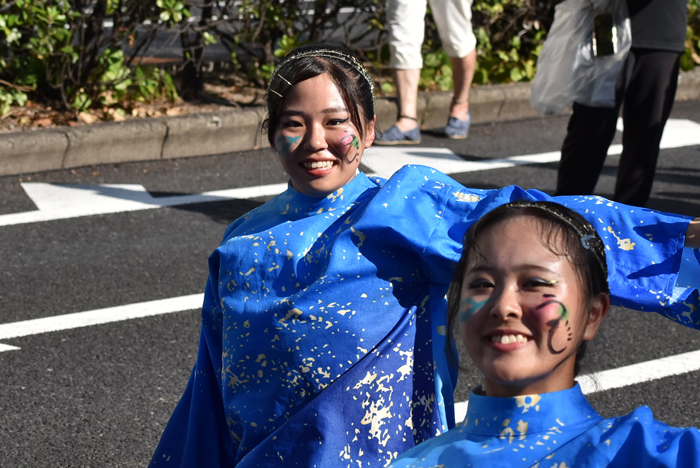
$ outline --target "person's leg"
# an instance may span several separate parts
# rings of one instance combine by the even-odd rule
[[[454,93],[449,113],[448,123],[444,130],[447,136],[453,138],[466,138],[471,124],[468,99],[476,65],[476,39],[471,26],[471,0],[430,0],[431,10],[445,51],[451,58],[451,63],[453,71]]]
[[[449,115],[465,121],[469,108],[469,93],[473,78],[476,64],[476,50],[474,49],[464,57],[460,58],[456,57],[451,58],[453,71],[454,87],[454,93]]]
[[[418,84],[422,62],[421,48],[424,37],[424,19],[428,0],[387,0],[386,9],[388,40],[390,51],[390,61],[389,65],[394,71],[399,113],[396,123],[374,142],[379,145],[411,144],[420,142],[420,130],[417,118],[417,104]]]
[[[605,160],[609,146],[614,137],[619,109],[591,107],[574,103],[573,112],[568,124],[566,136],[562,146],[557,182],[556,195],[588,195],[593,193]]]
[[[624,123],[623,140],[623,150],[620,161],[614,199],[623,203],[638,206],[645,206],[650,195],[659,154],[659,148],[664,127],[672,108],[676,92],[679,69],[680,53],[665,51],[634,49],[631,53],[635,54],[636,58],[630,81],[625,96],[622,114]]]
[[[634,56],[630,54],[622,68],[616,84],[616,108],[591,107],[574,103],[573,108],[573,113],[568,123],[567,134],[563,142],[557,180],[556,195],[588,195],[593,193],[605,160],[610,145],[615,135],[617,120],[627,84],[634,62]]]
[[[403,133],[418,126],[417,115],[417,103],[418,85],[420,74],[420,69],[395,69],[394,71],[399,111],[399,117],[395,124]]]

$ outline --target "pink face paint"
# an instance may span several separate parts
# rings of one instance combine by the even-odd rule
[[[340,139],[340,143],[344,146],[349,146],[353,144],[353,142],[356,138],[357,137],[350,132],[346,130],[344,133],[344,136]]]
[[[347,148],[352,147],[357,150],[353,158],[351,159],[347,157],[349,163],[353,163],[359,154],[359,144],[360,142],[358,137],[349,131],[344,131],[344,136],[340,140],[341,145]]]
[[[548,334],[548,349],[553,354],[560,354],[565,351],[566,346],[558,350],[554,349],[552,342],[555,334],[563,320],[567,328],[568,336],[567,341],[571,341],[571,329],[569,325],[569,313],[567,307],[561,302],[556,300],[555,295],[547,294],[542,296],[544,300],[540,305],[535,308],[535,311],[540,314],[542,319],[546,319],[553,316],[553,318],[546,321],[546,325],[550,327]]]

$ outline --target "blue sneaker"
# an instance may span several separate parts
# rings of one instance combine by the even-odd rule
[[[395,125],[384,132],[381,138],[374,141],[374,144],[379,145],[401,145],[418,144],[421,140],[421,134],[419,126],[403,132]]]
[[[457,118],[453,117],[449,117],[448,122],[446,126],[443,131],[445,135],[449,138],[454,139],[463,139],[467,138],[471,124],[471,115],[468,111],[466,120],[461,120]]]

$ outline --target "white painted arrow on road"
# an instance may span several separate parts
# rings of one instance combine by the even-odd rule
[[[22,187],[37,207],[37,211],[0,215],[0,226],[12,225],[103,214],[152,209],[163,207],[235,199],[244,199],[277,195],[287,188],[287,183],[214,191],[200,194],[163,197],[153,197],[140,185],[108,185],[90,186],[35,183],[22,183]],[[560,151],[493,159],[486,159],[478,161],[466,161],[447,148],[403,147],[384,147],[374,146],[363,156],[363,163],[372,173],[384,177],[389,177],[406,164],[430,166],[446,174],[452,174],[505,168],[528,164],[554,163],[560,159]],[[689,120],[672,119],[667,122],[661,144],[662,149],[700,145],[700,124]],[[621,154],[622,145],[611,145],[608,154]]]
[[[88,186],[39,183],[21,183],[22,187],[37,207],[37,211],[0,215],[0,226],[12,225],[71,218],[85,216],[152,209],[164,207],[236,199],[244,199],[278,195],[288,187],[286,183],[207,192],[200,194],[163,197],[154,197],[141,185],[132,184]]]

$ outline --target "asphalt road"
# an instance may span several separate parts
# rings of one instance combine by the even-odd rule
[[[230,222],[270,197],[227,199],[127,211],[116,208],[115,212],[3,225],[12,216],[42,209],[22,184],[72,184],[79,195],[71,203],[93,202],[87,187],[108,184],[139,184],[157,201],[180,195],[282,183],[287,180],[269,149],[242,153],[172,161],[110,165],[0,178],[0,337],[4,326],[25,320],[58,317],[63,324],[70,323],[69,314],[202,293],[207,275],[207,259]],[[195,358],[199,332],[199,311],[192,309],[183,311],[43,333],[34,332],[12,338],[0,338],[0,467],[146,467],[170,414],[183,391]],[[700,334],[658,316],[614,308],[589,352],[586,371],[605,371],[700,349]],[[429,148],[448,148],[466,161],[487,162],[493,159],[557,151],[565,134],[566,117],[474,126],[468,141],[447,141],[426,132],[419,148],[404,148],[411,154]],[[605,416],[627,413],[642,403],[651,406],[657,418],[674,425],[700,425],[700,370],[590,394],[593,405]],[[700,143],[662,151],[650,207],[695,216],[700,215]],[[512,184],[553,192],[557,162],[551,162],[451,174],[456,179],[469,187],[492,188]],[[603,196],[612,194],[617,156],[610,156],[596,191]],[[672,119],[687,119],[700,125],[700,102],[677,103]],[[465,400],[470,388],[479,382],[476,373],[468,370],[462,374],[456,399]],[[111,187],[100,202],[135,197],[128,187]],[[383,149],[371,148],[364,157],[368,165],[381,163]],[[69,199],[55,195],[44,201],[48,204]],[[54,206],[68,214],[72,207]]]

